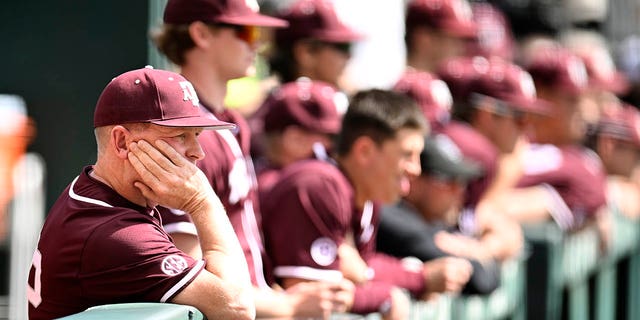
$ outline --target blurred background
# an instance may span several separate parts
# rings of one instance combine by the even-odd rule
[[[4,76],[0,77],[0,95],[12,95],[0,101],[0,151],[6,159],[12,154],[30,153],[36,155],[42,165],[42,176],[32,178],[42,182],[42,216],[83,166],[94,162],[96,152],[92,124],[93,110],[98,96],[108,81],[120,73],[150,64],[158,68],[170,67],[152,48],[148,36],[149,30],[159,24],[165,0],[138,1],[113,0],[107,1],[33,0],[29,1],[3,1],[0,12],[0,62]],[[578,27],[598,31],[607,39],[618,67],[635,83],[635,88],[624,99],[640,106],[637,87],[640,79],[640,0],[494,0],[490,2],[502,9],[508,18],[516,40],[532,33],[556,34],[570,27]],[[347,74],[348,82],[353,90],[375,87],[390,87],[405,67],[403,35],[405,0],[335,0],[336,9],[344,22],[365,33],[367,37],[355,46]],[[11,231],[0,233],[0,298],[0,318],[8,317],[10,283],[18,278],[10,278]],[[286,6],[290,1],[263,0],[259,2],[265,11]],[[0,202],[6,212],[11,202],[12,186],[1,184],[5,203]],[[2,179],[11,179],[6,168],[15,164],[8,161],[0,162]],[[27,240],[25,272],[29,264],[32,251]],[[33,220],[33,230],[39,230],[38,220]],[[6,230],[10,230],[11,218],[7,217]],[[22,234],[26,237],[37,238],[37,234]],[[30,179],[28,173],[21,178]]]

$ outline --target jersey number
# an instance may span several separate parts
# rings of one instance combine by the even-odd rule
[[[40,251],[36,249],[33,256],[32,264],[32,268],[34,272],[33,275],[33,287],[29,284],[27,287],[27,294],[28,300],[36,309],[42,301],[41,292],[41,265],[42,257]]]

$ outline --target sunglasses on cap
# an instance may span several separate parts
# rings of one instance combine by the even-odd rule
[[[260,27],[248,25],[219,24],[215,24],[214,27],[221,28],[229,28],[234,30],[236,37],[246,42],[251,45],[259,41],[261,36]]]

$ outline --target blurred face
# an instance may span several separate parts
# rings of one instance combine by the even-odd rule
[[[630,177],[634,169],[638,164],[640,160],[640,149],[635,145],[629,142],[619,140],[615,140],[613,146],[612,155],[605,163],[608,173],[623,176]]]
[[[302,76],[307,76],[315,80],[325,81],[339,88],[339,80],[350,58],[351,45],[348,43],[335,43],[314,41],[310,43],[313,59],[308,71],[311,74],[302,74]]]
[[[409,192],[409,179],[418,176],[421,171],[419,156],[424,147],[424,132],[414,129],[400,129],[394,139],[389,139],[376,148],[373,162],[371,168],[367,168],[368,172],[369,186],[372,194],[369,199],[386,203],[392,203],[399,200],[400,196]]]
[[[523,122],[522,122],[524,114],[513,110],[514,109],[510,109],[505,112],[499,112],[501,113],[494,112],[492,116],[493,120],[491,139],[502,153],[508,153],[512,152],[518,139],[522,135]]]
[[[488,121],[476,122],[476,126],[480,126],[479,130],[488,137],[491,142],[494,143],[501,153],[511,153],[514,149],[519,137],[523,134],[524,126],[524,113],[501,101],[488,100],[482,102],[478,107],[478,112],[486,112],[487,114],[477,116],[488,119]]]
[[[579,107],[582,117],[587,124],[596,125],[602,113],[610,111],[619,108],[620,102],[618,98],[613,93],[606,91],[595,89],[591,89],[579,97]]]
[[[425,219],[430,222],[443,222],[448,225],[456,224],[458,217],[458,213],[462,205],[465,187],[467,185],[462,181],[453,177],[429,173],[424,173],[420,176],[412,181],[411,195],[410,200],[416,208],[418,208]]]
[[[260,44],[258,27],[250,26],[222,25],[216,25],[209,28],[214,38],[216,44],[209,47],[210,59],[215,64],[220,76],[226,81],[250,75],[254,72],[253,66],[256,56],[257,49]]]
[[[157,140],[163,140],[177,151],[181,155],[190,162],[195,164],[199,160],[203,159],[205,155],[197,139],[198,135],[202,132],[202,128],[189,128],[167,127],[150,124],[128,124],[120,126],[116,126],[110,131],[115,133],[108,133],[112,137],[117,137],[115,142],[110,139],[107,146],[108,150],[113,150],[113,152],[122,153],[119,157],[124,157],[124,167],[120,167],[121,172],[122,182],[129,191],[123,191],[131,196],[131,201],[139,204],[146,203],[150,206],[156,206],[152,203],[148,203],[137,188],[133,187],[133,182],[140,179],[138,174],[126,158],[126,154],[130,143],[143,140],[154,146]],[[116,144],[120,150],[112,149]],[[113,180],[121,181],[118,178]]]
[[[535,133],[534,141],[540,143],[549,143],[559,145],[580,143],[584,139],[586,132],[586,123],[583,118],[582,113],[579,106],[580,96],[556,90],[540,91],[540,97],[548,101],[552,104],[552,113],[548,116],[536,116],[533,122]]]
[[[314,155],[314,150],[316,144],[321,145],[326,151],[330,151],[332,147],[332,140],[331,135],[302,129],[302,128],[295,126],[289,126],[282,135],[281,147],[280,150],[288,155],[290,162],[308,159]],[[283,163],[282,165],[288,164]]]

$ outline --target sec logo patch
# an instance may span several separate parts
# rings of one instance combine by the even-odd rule
[[[325,237],[316,239],[312,244],[310,251],[312,259],[319,265],[324,266],[328,266],[336,260],[337,254],[337,246],[335,242],[329,238]]]
[[[187,261],[182,256],[176,255],[171,255],[164,258],[161,264],[161,268],[164,273],[171,276],[178,274],[185,270],[188,266]]]

